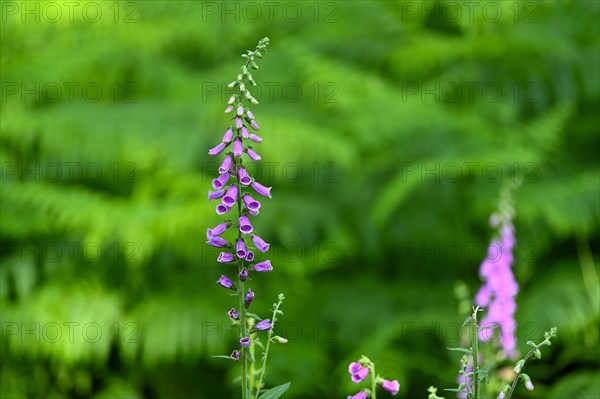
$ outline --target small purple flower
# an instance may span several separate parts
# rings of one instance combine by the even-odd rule
[[[245,127],[247,126],[242,126],[241,130],[241,134],[242,138],[249,138],[249,132],[247,128]]]
[[[219,143],[218,145],[214,147],[209,150],[208,154],[212,156],[215,156],[219,154],[225,149],[226,145],[225,143]]]
[[[233,106],[232,105],[228,105],[225,110],[225,113],[229,113],[233,110]]]
[[[250,347],[251,341],[250,337],[243,337],[245,338],[240,339],[240,345],[244,348]]]
[[[234,103],[236,99],[236,95],[234,95],[236,94],[232,95],[229,99],[227,103],[228,105],[232,105]]]
[[[243,282],[247,280],[248,276],[248,272],[247,268],[243,267],[239,274],[239,280]]]
[[[246,152],[251,159],[255,161],[259,161],[262,159],[260,155],[257,153],[251,148],[247,148]]]
[[[230,207],[237,201],[238,197],[238,190],[237,186],[233,185],[231,185],[228,189],[222,201],[224,204]]]
[[[230,225],[226,222],[218,225],[211,229],[207,229],[207,239],[209,239],[213,236],[218,236],[222,234]]]
[[[242,185],[247,186],[252,182],[252,180],[245,169],[242,167],[240,167],[238,171],[238,176]]]
[[[368,367],[363,367],[361,363],[357,362],[352,362],[349,366],[349,372],[351,375],[352,380],[354,383],[358,383],[363,380],[368,376],[369,372],[369,371]]]
[[[232,355],[230,355],[232,359],[236,361],[240,359],[240,352],[238,350],[234,350],[231,354]]]
[[[224,275],[221,275],[221,276],[217,282],[217,284],[218,284],[225,288],[235,290],[235,288],[234,284],[231,279],[230,279]]]
[[[269,330],[272,328],[272,325],[270,321],[271,320],[265,319],[256,324],[255,327],[256,329],[260,331]]]
[[[254,265],[252,269],[253,270],[257,272],[268,272],[273,270],[270,260],[266,260],[266,261],[261,262]]]
[[[217,205],[216,209],[216,213],[219,215],[222,215],[230,211],[231,208],[226,205],[221,203],[222,204]]]
[[[255,295],[249,288],[245,296],[244,301],[247,307],[251,304],[254,298]]]
[[[220,176],[212,181],[212,184],[215,189],[218,190],[224,187],[227,183],[229,179],[230,175],[226,172],[227,173],[220,174]]]
[[[235,124],[236,128],[240,129],[243,125],[242,120],[240,117],[236,117],[235,120]]]
[[[243,148],[242,143],[239,138],[236,138],[233,144],[233,153],[235,157],[241,157],[243,152]]]
[[[264,140],[261,137],[255,134],[250,134],[249,137],[250,140],[256,143],[260,143]]]
[[[244,109],[242,105],[239,105],[237,108],[237,116],[242,116]]]
[[[257,211],[259,210],[261,206],[260,202],[257,201],[247,194],[244,194],[243,199],[244,204],[246,208],[252,211]]]
[[[258,131],[259,129],[260,131],[260,127],[259,126],[255,120],[251,120],[250,125],[253,129]]]
[[[265,252],[269,250],[270,244],[266,243],[261,237],[256,234],[253,234],[252,239],[257,249],[264,253]]]
[[[399,382],[397,380],[391,381],[390,381],[383,379],[382,384],[381,382],[381,387],[385,390],[392,393],[394,396],[398,393],[400,386]]]
[[[226,246],[228,242],[227,240],[221,237],[217,236],[211,236],[208,240],[208,245],[219,248],[222,247]]]
[[[348,396],[347,399],[367,399],[368,396],[367,395],[365,391],[361,391],[359,392],[353,396]]]
[[[223,161],[220,166],[218,170],[219,173],[222,174],[229,172],[232,163],[232,159],[231,155],[228,155]]]
[[[251,186],[258,194],[271,198],[271,187],[266,187],[259,183],[255,181],[256,182],[252,182]]]
[[[225,190],[219,189],[220,190],[213,191],[209,190],[208,193],[208,199],[209,201],[223,197],[225,193]]]
[[[232,254],[225,252],[221,252],[218,257],[217,260],[219,263],[229,263],[233,261],[234,260],[234,256]]]
[[[228,316],[235,320],[238,320],[239,318],[239,314],[235,308],[232,308],[228,313],[227,312]]]
[[[251,262],[253,261],[255,256],[253,252],[251,251],[247,251],[247,253],[245,259],[246,261]]]
[[[247,110],[246,114],[248,118],[252,120],[253,118],[254,120],[254,116],[253,113],[249,110]]]
[[[245,245],[243,239],[239,238],[236,244],[236,253],[238,257],[242,259],[246,257],[247,252],[246,251]]]
[[[250,222],[247,216],[243,215],[242,214],[239,218],[239,229],[242,233],[247,234],[251,233],[253,231],[253,227]]]
[[[222,142],[225,143],[229,143],[232,141],[233,137],[233,132],[231,128],[228,128],[225,132],[223,136]]]

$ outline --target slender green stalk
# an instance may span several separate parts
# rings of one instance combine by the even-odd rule
[[[284,299],[283,294],[279,294],[277,303],[274,307],[271,322],[272,327],[269,331],[267,341],[263,355],[263,362],[259,382],[256,389],[255,398],[257,399],[259,395],[263,382],[264,378],[266,374],[266,366],[270,345],[272,339],[274,328],[277,320],[277,316],[280,307]]]
[[[247,336],[247,313],[244,299],[245,297],[245,291],[244,282],[239,279],[239,274],[244,266],[244,259],[238,257],[237,263],[238,267],[238,277],[240,326],[240,339]],[[247,390],[248,384],[247,380],[248,358],[248,348],[241,348],[241,375],[242,395],[242,399],[247,399]],[[241,192],[241,185],[239,176],[236,172],[235,177],[235,181],[238,191]],[[242,212],[241,205],[241,200],[237,200],[238,219]],[[236,163],[238,169],[243,165],[240,158]],[[238,227],[238,240],[241,239],[242,235],[241,231]]]
[[[473,368],[474,390],[474,395],[475,399],[480,399],[479,376],[478,351],[478,332],[479,328],[478,327],[477,316],[478,308],[475,308],[472,318],[472,332]]]
[[[371,363],[372,367],[372,374],[371,391],[372,399],[376,399],[376,381],[375,364],[373,363]]]

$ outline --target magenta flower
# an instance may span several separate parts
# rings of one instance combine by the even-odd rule
[[[270,244],[266,243],[263,239],[256,234],[253,234],[252,239],[257,249],[261,251],[261,252],[265,252],[269,250]]]
[[[218,257],[217,260],[219,263],[229,263],[233,261],[234,260],[234,256],[232,254],[225,252],[221,252]]]
[[[248,276],[248,271],[246,267],[243,267],[239,274],[239,278],[242,282],[247,280]]]
[[[238,190],[237,186],[233,185],[231,185],[228,189],[222,201],[224,204],[230,207],[237,201],[238,197]]]
[[[227,129],[224,134],[222,140],[223,143],[229,143],[232,141],[233,137],[233,132],[231,128],[231,127]]]
[[[236,117],[235,120],[235,124],[236,128],[240,129],[242,126],[243,125],[242,120],[240,117]]]
[[[397,380],[391,381],[390,381],[383,379],[382,384],[381,382],[381,387],[385,390],[392,393],[394,396],[398,393],[400,386],[399,382]]]
[[[245,338],[240,339],[240,345],[244,348],[250,347],[251,341],[250,337],[243,337]]]
[[[252,182],[251,185],[252,187],[258,194],[271,198],[271,187],[266,187],[261,184],[257,182]]]
[[[224,196],[225,194],[225,190],[219,189],[220,190],[213,191],[209,190],[208,193],[208,200],[211,201],[215,199],[218,199]]]
[[[261,331],[268,330],[272,328],[272,325],[270,321],[271,320],[265,319],[256,324],[255,327],[257,330]]]
[[[252,180],[249,176],[246,170],[242,167],[240,167],[238,171],[238,176],[242,185],[247,186],[252,182]]]
[[[242,138],[249,138],[249,132],[245,125],[241,127],[241,134]]]
[[[243,148],[242,143],[239,138],[236,138],[233,144],[233,153],[235,157],[241,157],[243,152]]]
[[[242,116],[244,110],[243,106],[239,105],[237,108],[237,116]]]
[[[247,253],[243,239],[239,238],[236,244],[236,255],[240,258],[245,258]]]
[[[219,248],[222,247],[226,246],[228,243],[229,242],[225,239],[221,237],[217,236],[211,236],[208,240],[208,245]]]
[[[208,154],[212,156],[215,156],[221,153],[225,148],[226,144],[224,143],[219,143],[218,145],[214,147],[209,150]]]
[[[250,134],[249,139],[254,142],[256,143],[260,143],[264,140],[261,137],[255,134]]]
[[[247,216],[246,216],[242,214],[239,218],[239,229],[242,233],[247,234],[251,233],[253,231],[253,227],[250,222]]]
[[[254,120],[254,116],[253,114],[249,109],[246,113],[247,117],[252,120],[253,118]]]
[[[230,209],[231,208],[226,205],[221,203],[222,204],[217,205],[216,209],[216,213],[219,215],[222,215],[228,212],[229,212]]]
[[[254,265],[252,269],[253,270],[257,272],[268,272],[273,270],[270,260],[266,260],[266,261],[261,262]]]
[[[229,229],[230,224],[226,222],[222,223],[220,223],[220,224],[211,229],[207,229],[207,238],[209,238],[213,236],[218,236],[222,234],[228,227]]]
[[[244,301],[247,307],[251,304],[254,298],[255,295],[249,288],[245,296]]]
[[[230,105],[226,107],[225,112],[226,113],[230,113],[233,109],[233,107],[234,106]]]
[[[228,316],[235,320],[238,320],[239,318],[239,314],[235,308],[232,308],[228,313],[227,312]]]
[[[251,262],[253,261],[255,256],[253,252],[251,251],[247,251],[245,258],[246,261]]]
[[[246,194],[244,194],[243,199],[244,204],[247,209],[255,212],[259,210],[261,206],[260,202],[257,201],[253,199],[250,195]]]
[[[250,125],[253,129],[257,131],[261,129],[260,128],[256,121],[253,119],[252,121],[251,119]]]
[[[218,284],[225,288],[235,290],[235,288],[234,284],[231,279],[230,279],[224,275],[221,275],[221,276],[217,282],[217,284]]]
[[[348,396],[347,399],[367,399],[367,394],[365,391],[361,391],[356,394],[352,396]]]
[[[219,174],[223,174],[229,171],[232,163],[232,159],[231,155],[228,155],[223,161],[218,169]]]
[[[246,152],[251,159],[255,161],[259,161],[262,159],[260,155],[257,153],[251,148],[247,148]]]
[[[352,362],[349,366],[349,372],[351,375],[352,380],[354,383],[358,383],[363,380],[368,376],[369,372],[369,371],[368,367],[363,367],[362,363],[356,362]]]
[[[218,190],[224,187],[228,182],[230,176],[229,173],[224,173],[217,177],[219,178],[213,179],[212,184],[215,189]]]
[[[235,101],[236,99],[236,95],[232,95],[229,99],[227,103],[228,105],[232,105]]]

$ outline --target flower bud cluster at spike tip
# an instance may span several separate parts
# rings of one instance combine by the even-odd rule
[[[254,259],[269,250],[270,245],[256,233],[252,218],[257,216],[262,204],[252,196],[256,194],[271,198],[271,188],[256,181],[244,166],[245,162],[263,160],[258,147],[264,138],[255,133],[260,127],[255,115],[249,108],[258,102],[251,92],[252,87],[257,85],[250,70],[258,70],[256,60],[266,54],[270,39],[262,38],[254,50],[248,50],[243,56],[245,62],[235,80],[227,85],[235,92],[228,98],[225,113],[229,119],[220,142],[208,151],[209,156],[222,156],[218,169],[219,176],[212,180],[212,189],[208,193],[208,201],[215,201],[215,212],[219,215],[232,214],[227,216],[227,220],[207,230],[207,244],[222,249],[216,260],[225,267],[237,266],[235,273],[239,279],[235,282],[224,274],[217,280],[217,284],[226,289],[236,291],[239,299],[239,307],[233,308],[227,312],[228,317],[239,327],[241,348],[233,351],[230,356],[234,360],[242,360],[246,365],[248,353],[245,349],[251,346],[250,333],[272,329],[271,320],[265,319],[253,325],[254,319],[247,316],[247,310],[255,298],[255,293],[244,284],[251,279],[251,274],[271,271],[273,267],[268,259]],[[235,231],[238,235],[227,238],[222,236]],[[234,272],[227,272],[229,276]]]

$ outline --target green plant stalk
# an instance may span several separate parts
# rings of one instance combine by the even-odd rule
[[[272,315],[271,322],[272,327],[269,331],[267,341],[263,355],[263,362],[261,370],[261,373],[258,385],[256,390],[255,399],[259,399],[258,398],[263,382],[264,378],[266,374],[266,366],[270,345],[273,333],[277,318],[277,314],[281,305],[283,301],[281,293],[279,299],[275,307]]]
[[[472,334],[473,364],[474,386],[474,393],[475,399],[480,399],[479,378],[478,351],[478,330],[477,313],[477,309],[473,312],[472,325]]]
[[[375,364],[373,363],[371,363],[372,367],[372,372],[371,391],[372,399],[376,399],[376,383]]]
[[[238,257],[237,266],[238,264],[238,289],[240,316],[240,339],[247,336],[247,313],[244,299],[245,293],[245,289],[244,282],[239,277],[239,275],[244,266],[244,259]],[[241,375],[242,395],[242,399],[247,399],[247,393],[248,383],[247,379],[248,363],[248,348],[241,348]],[[239,175],[236,173],[235,179],[238,192],[241,192],[241,185]],[[238,219],[241,214],[241,200],[237,200]],[[235,162],[238,169],[242,166],[241,159]],[[241,238],[242,234],[238,227],[238,240]]]
[[[525,365],[527,361],[533,354],[533,353],[541,347],[548,344],[549,341],[550,340],[546,339],[531,349],[523,359],[523,366]],[[515,377],[512,383],[509,391],[505,399],[510,399],[513,393],[516,388],[519,378],[523,371],[524,367],[522,367]]]

